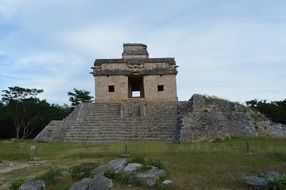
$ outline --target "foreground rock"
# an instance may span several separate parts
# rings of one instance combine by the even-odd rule
[[[246,176],[245,175],[244,180],[245,183],[253,188],[258,189],[267,189],[267,183],[266,179],[262,177],[252,176]]]
[[[142,164],[138,163],[132,163],[128,164],[124,169],[124,172],[128,173],[132,173],[136,171],[141,168],[142,168]]]
[[[25,183],[24,184],[20,186],[19,190],[43,190],[45,187],[45,182],[41,180],[35,180],[37,181],[32,181]]]
[[[141,185],[145,186],[150,187],[154,186],[159,179],[164,177],[166,176],[166,172],[163,170],[155,168],[153,168],[146,172],[137,173],[132,179],[134,181],[140,184]]]
[[[156,176],[148,173],[140,173],[136,174],[134,178],[136,182],[140,184],[141,185],[145,186],[150,187],[154,186],[156,184],[156,180],[157,180]]]
[[[266,178],[270,179],[271,178],[272,178],[276,179],[281,177],[281,174],[279,172],[275,171],[269,171],[265,174]]]
[[[170,180],[165,180],[163,181],[161,186],[163,187],[161,188],[169,189],[173,187],[173,182]]]
[[[101,190],[108,190],[112,189],[113,184],[111,180],[112,179],[117,180],[118,182],[129,183],[133,183],[137,185],[140,185],[148,187],[153,187],[156,183],[160,183],[166,176],[166,171],[162,170],[150,165],[145,165],[146,168],[151,168],[146,171],[139,170],[144,166],[139,163],[130,163],[127,165],[126,159],[114,159],[116,160],[111,160],[108,164],[99,166],[92,170],[89,178],[85,178],[80,181],[73,184],[70,188],[70,190],[94,190],[92,189]],[[161,185],[163,188],[167,188],[172,187],[173,183],[169,180],[165,180]]]
[[[269,184],[280,180],[282,176],[283,175],[276,171],[268,171],[268,172],[260,177],[256,176],[245,176],[243,179],[244,183],[255,189],[260,189],[265,190],[263,189],[268,189]],[[277,189],[286,189],[286,185],[279,184],[279,188]],[[280,186],[281,185],[283,186]]]
[[[110,161],[108,165],[110,168],[111,169],[115,171],[116,173],[124,170],[125,166],[126,168],[127,160],[125,159],[117,159]]]
[[[94,178],[85,178],[80,181],[75,183],[71,186],[69,190],[111,190],[113,185],[112,181],[109,179],[103,176],[97,176]]]
[[[85,178],[80,181],[75,183],[71,186],[69,190],[87,190],[89,187],[91,183],[91,180],[93,179],[89,178]]]
[[[108,165],[101,165],[99,166],[93,170],[91,172],[91,177],[94,177],[99,175],[103,175],[105,171],[106,171],[110,168],[109,167]]]

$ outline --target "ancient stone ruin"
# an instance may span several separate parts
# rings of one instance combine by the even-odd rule
[[[137,43],[129,44],[123,44],[123,51],[121,59],[97,59],[95,61],[92,73],[95,78],[96,100],[91,103],[85,102],[78,105],[70,115],[61,121],[51,121],[38,135],[34,140],[47,142],[52,141],[86,143],[118,142],[127,141],[165,141],[176,142],[200,140],[209,140],[220,138],[235,136],[255,136],[257,135],[286,136],[286,126],[281,124],[276,124],[269,121],[258,113],[254,112],[239,104],[211,97],[199,95],[193,95],[189,101],[180,102],[177,97],[176,82],[177,68],[176,63],[174,58],[149,58],[149,54],[146,45]]]

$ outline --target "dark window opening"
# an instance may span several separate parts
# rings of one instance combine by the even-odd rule
[[[115,90],[114,85],[109,85],[108,88],[108,92],[114,92]]]
[[[158,85],[157,88],[158,91],[164,91],[164,85]]]
[[[144,92],[143,81],[143,77],[141,76],[137,76],[135,77],[128,77],[128,97],[131,98],[144,98]]]

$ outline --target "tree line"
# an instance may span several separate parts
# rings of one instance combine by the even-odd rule
[[[268,118],[274,122],[286,124],[286,99],[282,101],[274,101],[268,102],[265,100],[259,100],[255,99],[253,100],[247,101],[246,104],[249,107],[255,109],[263,114]]]
[[[70,106],[65,104],[64,105],[52,104],[43,99],[38,98],[38,95],[44,92],[43,89],[26,88],[15,86],[2,91],[0,105],[0,138],[17,138],[15,139],[33,138],[52,120],[60,120],[67,116],[74,108],[78,104],[85,101],[92,101],[92,97],[88,91],[82,90],[73,89],[73,92],[68,92],[69,100],[72,104]]]

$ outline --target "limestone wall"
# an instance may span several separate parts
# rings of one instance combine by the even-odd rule
[[[143,98],[147,101],[177,101],[176,82],[176,75],[149,75],[143,77],[143,82],[145,98]],[[118,102],[128,100],[128,76],[95,76],[96,102]],[[109,92],[108,86],[114,85],[114,92]],[[158,91],[158,85],[163,85],[163,91]]]
[[[112,102],[116,102],[128,99],[128,77],[126,76],[96,76],[95,79],[95,87],[96,101],[103,102],[111,101]],[[109,92],[108,85],[113,85],[114,87],[114,92]]]
[[[144,76],[144,86],[145,98],[146,100],[161,101],[177,101],[176,82],[176,76],[174,75],[161,75],[163,76],[157,75],[150,75],[148,76]],[[163,85],[163,91],[158,91],[158,85]]]

